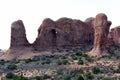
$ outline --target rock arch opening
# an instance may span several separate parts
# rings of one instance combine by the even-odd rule
[[[57,34],[57,31],[54,29],[52,29],[51,31],[52,37],[51,35],[52,39],[51,38],[52,42],[51,40],[52,43],[52,47],[56,47]]]

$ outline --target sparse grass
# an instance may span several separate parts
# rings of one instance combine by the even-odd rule
[[[48,74],[37,75],[33,77],[29,78],[29,80],[41,80],[50,79],[54,76],[56,80],[92,80],[96,79],[107,80],[116,80],[112,78],[113,79],[109,78],[110,79],[103,78],[102,74],[106,75],[107,77],[109,69],[110,70],[112,70],[111,73],[114,76],[115,73],[119,74],[120,72],[120,64],[118,65],[117,66],[118,69],[115,69],[111,66],[116,64],[118,63],[114,63],[114,62],[109,65],[110,64],[106,62],[109,61],[115,61],[120,63],[119,61],[120,57],[120,55],[112,54],[110,54],[110,55],[97,58],[98,57],[91,57],[85,52],[86,48],[84,45],[85,49],[80,48],[76,48],[58,49],[54,49],[52,53],[53,54],[46,55],[36,56],[32,58],[21,60],[16,60],[8,61],[0,60],[0,71],[3,72],[7,73],[11,71],[13,72],[14,70],[19,69],[23,69],[29,70],[38,69],[47,70],[47,69],[51,70],[55,69],[57,71],[53,72],[56,74],[46,75]],[[116,48],[111,47],[113,48],[108,48],[112,50],[110,51],[117,50],[118,50],[119,47],[114,47]],[[53,53],[56,53],[59,52],[61,53],[57,55]],[[62,52],[65,52],[65,54],[62,54]],[[120,77],[114,77],[118,79]],[[79,64],[77,65],[73,66],[75,65],[73,64]],[[16,66],[15,69],[13,66]],[[110,69],[113,68],[114,70]],[[46,73],[46,72],[47,71],[43,72]],[[92,67],[91,65],[92,63]],[[72,68],[71,66],[72,64]],[[12,65],[12,68],[11,66]]]
[[[82,59],[79,59],[77,64],[79,65],[83,65],[84,63]]]

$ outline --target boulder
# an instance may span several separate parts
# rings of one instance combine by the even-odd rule
[[[94,27],[94,32],[95,30],[94,37],[94,46],[92,50],[89,54],[91,56],[97,56],[106,55],[107,51],[106,50],[106,45],[108,37],[109,30],[111,23],[111,22],[107,20],[107,16],[105,14],[101,13],[95,16],[97,17],[95,18],[93,23]]]
[[[11,24],[11,36],[10,49],[13,48],[23,48],[21,47],[25,48],[24,47],[29,45],[29,43],[26,37],[26,33],[24,25],[22,21],[23,20],[19,20],[14,22]]]

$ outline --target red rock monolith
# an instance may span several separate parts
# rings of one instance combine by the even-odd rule
[[[101,13],[95,16],[97,17],[95,18],[93,23],[94,27],[94,32],[95,30],[94,37],[94,46],[92,50],[89,54],[91,56],[99,56],[106,55],[107,54],[106,45],[108,37],[109,30],[111,23],[111,22],[107,20],[107,16],[105,14]]]
[[[14,22],[11,24],[11,36],[10,49],[13,48],[24,48],[24,47],[29,45],[29,43],[26,37],[26,33],[24,25],[22,21],[23,20],[19,20]]]

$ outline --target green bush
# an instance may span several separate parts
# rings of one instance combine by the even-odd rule
[[[81,55],[84,57],[88,57],[88,55],[86,54]]]
[[[112,80],[114,79],[108,78],[102,78],[102,80]]]
[[[78,56],[82,56],[82,52],[76,52],[75,55]]]
[[[70,75],[64,75],[63,78],[63,80],[71,80],[71,79]]]
[[[0,64],[3,65],[5,64],[5,60],[0,60]]]
[[[48,75],[44,75],[43,78],[43,79],[47,79],[52,78]]]
[[[12,63],[16,64],[20,62],[20,60],[16,59],[14,59],[9,62],[11,63],[14,64]]]
[[[100,69],[96,67],[93,67],[92,70],[93,73],[96,74],[100,73]]]
[[[56,63],[58,64],[56,65],[62,65],[62,63],[59,59]]]
[[[7,66],[7,69],[13,70],[18,68],[17,67],[15,64],[10,64]]]
[[[29,59],[25,59],[25,63],[29,63],[33,61],[32,60],[30,57]]]
[[[37,76],[33,78],[36,80],[42,80],[42,76]]]
[[[29,80],[25,77],[21,76],[16,76],[12,79],[15,80]]]
[[[90,73],[86,73],[85,76],[86,78],[91,80],[92,79],[95,77]]]
[[[44,63],[49,64],[52,62],[49,60],[48,60]]]
[[[83,76],[79,75],[76,79],[77,80],[84,80]]]
[[[120,69],[120,64],[119,62],[118,69]]]
[[[10,72],[11,73],[7,73],[6,76],[6,78],[11,79],[15,76],[14,74]]]
[[[66,56],[61,56],[61,59],[66,59]]]
[[[77,56],[74,54],[69,55],[72,57],[73,57]]]
[[[120,73],[120,69],[118,69],[113,72],[117,73]]]
[[[64,65],[68,64],[68,60],[64,59],[62,61],[63,66]]]
[[[79,65],[83,65],[84,63],[82,59],[79,59],[77,64]]]
[[[88,56],[84,58],[89,62],[92,62],[93,61],[91,57]]]
[[[46,56],[43,55],[43,57],[42,55],[40,59],[42,60],[46,60],[47,59]]]
[[[72,57],[73,60],[77,60],[77,57],[75,56]]]
[[[57,51],[53,49],[54,50],[51,50],[52,55],[53,54]]]

